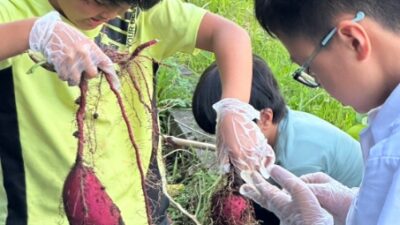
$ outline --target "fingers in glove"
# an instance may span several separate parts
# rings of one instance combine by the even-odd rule
[[[282,186],[283,189],[287,190],[292,197],[293,201],[297,202],[299,207],[306,207],[319,208],[319,206],[317,198],[302,180],[282,167],[275,164],[271,171],[271,176],[278,184]]]
[[[269,183],[265,180],[263,178],[260,174],[256,172],[245,171],[241,173],[242,178],[247,184],[242,186],[240,189],[240,193],[252,199],[265,208],[273,212],[278,215],[282,214],[281,210],[290,202],[290,196],[285,193],[281,190],[275,186]]]
[[[269,205],[265,202],[263,200],[264,197],[262,195],[255,187],[249,184],[243,184],[240,188],[239,190],[240,194],[252,200],[264,208],[267,208],[268,206]]]
[[[253,171],[245,170],[240,173],[241,178],[248,184],[254,186],[261,184],[265,184],[263,183],[266,182],[261,176],[259,176],[252,174],[254,173]]]
[[[63,65],[59,66],[59,65],[55,67],[55,71],[56,70],[59,77],[62,81],[67,81],[70,75],[69,76],[69,72],[70,70]]]
[[[97,68],[95,65],[95,60],[92,59],[90,50],[91,46],[87,44],[82,46],[82,48],[77,51],[73,52],[68,52],[66,59],[63,63],[63,64],[68,65],[72,65],[69,69],[69,74],[67,79],[69,87],[70,86],[74,86],[79,84],[82,74],[84,74],[86,78],[93,78],[97,76],[98,72]]]
[[[290,196],[286,193],[274,185],[271,184],[264,179],[258,172],[252,171],[245,171],[241,173],[241,175],[242,179],[247,183],[251,185],[257,189],[259,193],[264,196],[263,198],[276,208],[278,208],[282,207],[287,204],[290,200]]]
[[[271,170],[274,164],[275,160],[275,156],[274,155],[271,157],[267,157],[263,159],[262,160],[260,165],[260,169],[259,170],[261,174],[265,179],[269,179],[270,178]]]
[[[79,84],[80,79],[82,71],[81,67],[79,64],[79,60],[76,59],[76,52],[73,51],[69,49],[64,49],[66,50],[62,53],[64,54],[54,55],[52,56],[51,61],[54,65],[54,67],[60,79],[64,81],[67,81],[69,86],[74,86]]]
[[[72,62],[68,63],[70,65],[72,65],[69,72],[67,80],[69,86],[75,86],[79,84],[81,76],[83,71],[78,62],[73,62],[74,59],[69,58],[68,60]]]
[[[332,181],[332,178],[326,174],[321,172],[316,172],[318,173],[312,173],[301,176],[300,179],[306,183],[328,183]]]
[[[230,172],[230,161],[228,155],[226,155],[221,158],[219,158],[219,170],[221,174],[225,174]]]
[[[87,44],[83,46],[82,50],[77,53],[81,55],[80,56],[76,58],[83,60],[80,62],[81,68],[81,70],[85,72],[85,74],[86,78],[90,79],[96,77],[97,77],[98,73],[97,66],[95,65],[97,60],[93,60],[93,58],[91,55],[92,53],[90,52],[91,48],[92,47],[88,44]]]
[[[119,78],[115,70],[114,64],[110,58],[96,45],[92,45],[92,57],[96,64],[95,66],[109,76],[110,76],[113,88],[117,90],[119,90],[121,86]]]
[[[268,144],[264,136],[257,125],[252,120],[255,118],[259,118],[259,112],[250,105],[242,102],[236,99],[224,99],[213,105],[213,107],[217,113],[217,146],[220,150],[220,154],[228,155],[231,163],[238,172],[249,169],[250,170],[260,170],[262,166],[260,164],[262,159],[271,155],[271,159],[274,159],[274,153],[272,149]]]
[[[79,74],[75,72],[76,73],[71,73],[69,76],[67,81],[69,86],[77,86],[79,83],[81,76],[81,74]]]
[[[296,176],[287,170],[282,167],[278,165],[274,165],[272,169],[271,170],[271,177],[279,184],[290,193],[292,194],[300,191],[306,187],[306,184],[302,181]]]
[[[269,146],[264,137],[255,125],[254,123],[242,121],[243,117],[231,114],[226,116],[219,121],[219,126],[217,130],[218,137],[217,144],[219,150],[225,149],[224,154],[228,154],[235,168],[242,170],[247,169],[258,170],[262,167],[260,164],[262,159],[270,155],[270,162],[275,159],[273,150]]]
[[[111,77],[113,88],[117,89],[115,90],[120,90],[121,87],[120,80],[117,74],[116,73],[113,63],[112,64],[111,60],[105,60],[107,61],[103,61],[98,64],[98,68]]]

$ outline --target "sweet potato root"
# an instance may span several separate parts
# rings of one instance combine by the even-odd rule
[[[63,200],[65,212],[70,224],[73,225],[123,225],[124,223],[121,216],[120,211],[114,203],[97,177],[93,169],[83,164],[83,153],[85,145],[84,129],[84,125],[86,102],[86,97],[88,88],[88,84],[85,78],[81,77],[80,87],[81,95],[79,99],[80,100],[75,102],[80,105],[76,114],[76,119],[79,130],[73,134],[78,138],[78,147],[76,160],[75,164],[68,175],[64,183],[63,192]]]

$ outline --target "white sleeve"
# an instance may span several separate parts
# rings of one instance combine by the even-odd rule
[[[379,142],[370,149],[369,154],[370,154],[366,162],[365,174],[358,195],[350,208],[347,219],[347,225],[386,225],[399,224],[400,206],[400,136],[400,132],[398,132],[393,134],[389,137]]]

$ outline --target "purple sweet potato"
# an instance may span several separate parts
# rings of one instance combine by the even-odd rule
[[[63,201],[66,214],[71,225],[123,225],[124,223],[121,216],[120,211],[106,192],[104,188],[92,169],[78,162],[72,169],[65,182],[63,190]]]
[[[240,194],[238,190],[243,181],[235,175],[233,171],[227,175],[226,184],[212,195],[211,202],[210,212],[212,220],[214,225],[253,225],[258,224],[255,218],[254,209],[251,201]]]
[[[253,207],[249,201],[238,193],[227,190],[220,190],[213,195],[211,202],[212,206],[211,213],[213,224],[218,225],[250,225],[256,224],[254,216]]]

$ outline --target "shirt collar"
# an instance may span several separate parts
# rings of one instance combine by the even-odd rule
[[[400,116],[400,83],[390,95],[382,106],[376,109],[372,110],[369,114],[369,119],[371,131],[375,142],[378,142],[389,135],[391,125],[395,119]]]

